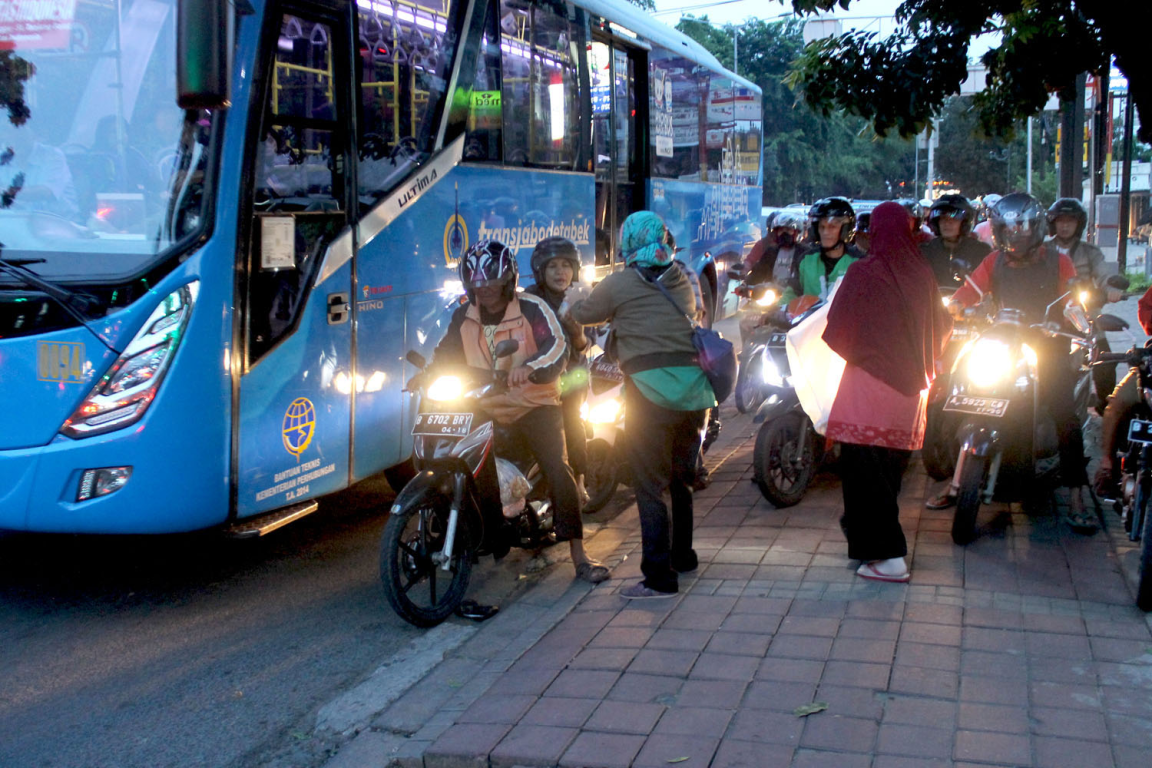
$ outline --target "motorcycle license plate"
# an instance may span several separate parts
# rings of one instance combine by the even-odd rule
[[[419,413],[412,430],[412,435],[443,436],[465,436],[469,433],[473,415],[469,413]]]
[[[1128,437],[1129,442],[1137,442],[1147,444],[1152,443],[1152,422],[1139,420],[1133,420],[1130,424]]]
[[[966,395],[954,395],[949,398],[944,407],[944,411],[964,413],[998,418],[1004,416],[1009,403],[1008,399],[964,396]]]
[[[768,341],[768,346],[785,346],[787,337],[787,333],[773,333]]]

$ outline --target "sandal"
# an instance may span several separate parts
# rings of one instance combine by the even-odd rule
[[[862,563],[855,573],[865,579],[885,582],[896,583],[907,583],[910,579],[910,571],[906,569],[901,573],[891,574],[887,574],[882,572],[877,568],[875,563]]]
[[[484,621],[498,613],[500,607],[492,605],[482,605],[470,599],[465,599],[457,608],[455,612],[458,616],[479,622]]]
[[[598,584],[608,580],[611,576],[609,569],[605,566],[595,561],[586,561],[576,565],[576,578],[592,584]]]

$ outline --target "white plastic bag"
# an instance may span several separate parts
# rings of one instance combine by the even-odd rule
[[[841,281],[837,280],[824,304],[787,333],[786,349],[792,380],[802,408],[812,421],[816,432],[822,435],[826,433],[829,417],[846,365],[845,361],[825,343],[822,337],[827,325],[827,316]]]
[[[505,459],[496,458],[496,465],[504,517],[513,518],[517,517],[524,508],[526,496],[530,489],[528,481],[515,465]]]

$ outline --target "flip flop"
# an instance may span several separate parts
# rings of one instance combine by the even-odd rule
[[[455,612],[458,616],[479,622],[487,620],[499,612],[499,606],[489,605],[481,605],[470,599],[465,599],[457,608]]]
[[[894,583],[907,583],[910,579],[910,571],[906,570],[903,574],[895,575],[887,575],[882,573],[871,563],[863,563],[856,571],[857,575],[870,580]]]

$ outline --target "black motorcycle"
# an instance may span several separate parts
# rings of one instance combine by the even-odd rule
[[[498,425],[484,410],[483,397],[507,391],[507,372],[472,368],[429,372],[424,358],[411,350],[406,359],[421,371],[406,388],[421,393],[420,411],[413,426],[416,476],[404,486],[394,501],[381,541],[380,572],[386,598],[399,616],[417,627],[432,627],[450,616],[464,600],[473,565],[483,553],[503,557],[511,547],[537,548],[554,543],[552,511],[545,482],[530,454],[504,438]],[[513,355],[519,346],[514,339],[497,343],[494,360]]]

